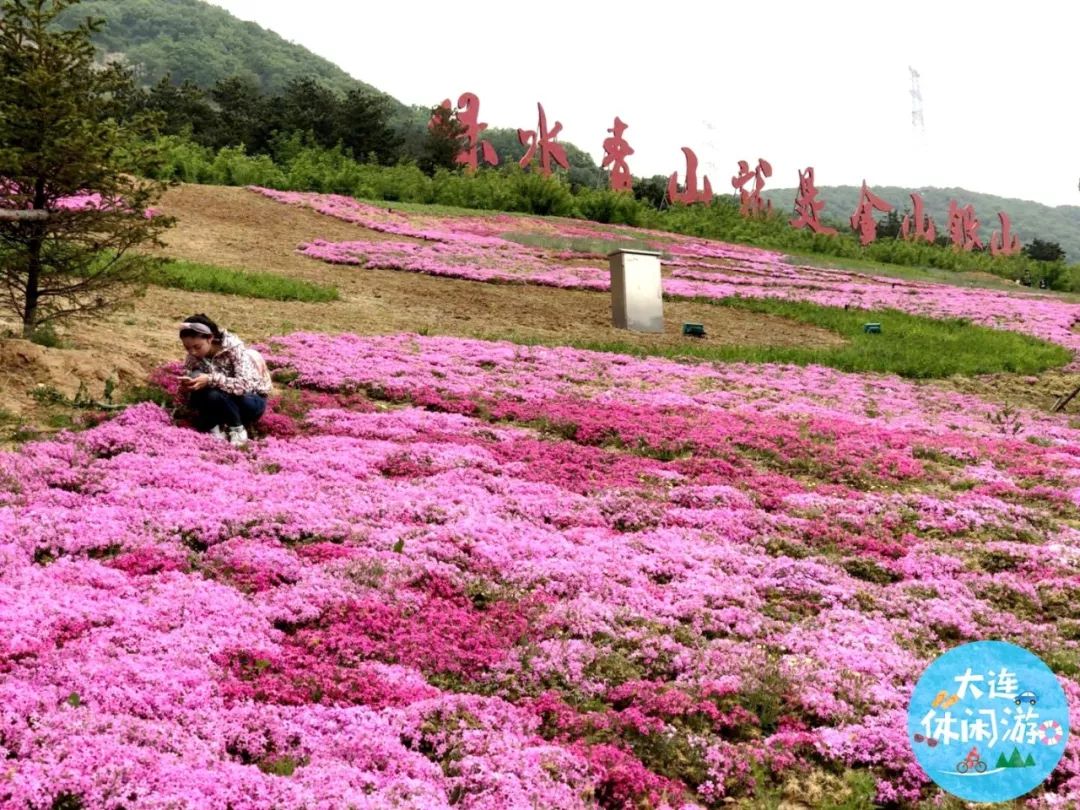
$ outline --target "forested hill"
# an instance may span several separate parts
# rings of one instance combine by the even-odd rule
[[[980,237],[987,245],[993,230],[1001,230],[997,214],[1001,211],[1009,215],[1013,229],[1025,244],[1036,238],[1060,244],[1071,262],[1080,261],[1080,206],[1049,206],[1034,202],[969,191],[961,188],[919,188],[913,189],[890,186],[873,186],[872,192],[894,206],[900,215],[911,208],[910,194],[916,192],[922,194],[927,213],[933,217],[939,233],[946,229],[949,201],[954,198],[961,205],[972,204],[981,224]],[[857,206],[861,188],[854,186],[820,187],[818,199],[827,203],[821,215],[836,222],[846,222]],[[796,189],[766,189],[764,195],[773,200],[774,208],[784,211],[792,211]]]
[[[189,82],[206,92],[220,83],[236,79],[253,82],[262,104],[278,108],[277,112],[299,106],[301,114],[292,118],[308,120],[314,129],[319,129],[320,118],[333,118],[334,112],[321,108],[318,93],[309,93],[311,81],[342,97],[359,88],[386,100],[378,116],[395,131],[403,144],[393,155],[379,150],[384,163],[400,158],[415,159],[421,155],[431,107],[442,99],[434,84],[430,105],[407,106],[382,91],[352,77],[331,62],[251,22],[241,21],[225,10],[200,0],[83,0],[66,11],[60,20],[69,26],[87,17],[103,18],[106,24],[94,40],[103,58],[123,57],[122,61],[135,68],[143,86],[154,87],[168,74],[174,87]],[[564,140],[572,168],[571,181],[594,186],[603,180],[591,156]],[[202,120],[185,121],[208,101],[179,96],[171,100],[180,107],[166,110],[177,131],[190,122],[195,138],[205,143]],[[524,151],[517,139],[516,130],[492,128],[486,134],[496,147],[503,162],[520,158]],[[289,122],[269,116],[263,128],[290,130]],[[243,140],[250,152],[267,152],[266,145]],[[232,111],[235,115],[254,114],[246,108]],[[296,98],[297,92],[308,92],[308,98]],[[290,89],[290,83],[307,83]],[[224,143],[206,142],[216,148]]]
[[[355,79],[331,62],[254,23],[240,20],[223,9],[198,0],[85,0],[65,11],[63,21],[70,22],[90,16],[107,20],[104,29],[94,40],[103,54],[122,54],[126,63],[139,68],[139,74],[145,83],[152,84],[169,72],[176,84],[188,80],[201,87],[210,87],[218,80],[236,76],[253,80],[264,94],[280,92],[293,79],[311,78],[342,94],[358,87],[375,89]]]

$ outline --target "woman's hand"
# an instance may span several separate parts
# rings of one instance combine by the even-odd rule
[[[180,384],[181,388],[188,391],[195,391],[200,390],[210,385],[211,379],[210,375],[206,374],[201,374],[193,378],[182,378]]]

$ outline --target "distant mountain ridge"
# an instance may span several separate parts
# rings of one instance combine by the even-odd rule
[[[205,89],[224,77],[239,76],[255,80],[262,92],[272,94],[280,91],[294,78],[312,78],[342,94],[356,88],[376,89],[351,76],[332,62],[252,22],[240,20],[225,10],[200,0],[84,0],[65,11],[60,21],[68,25],[89,17],[106,19],[104,29],[94,40],[103,55],[122,55],[126,63],[137,68],[146,83],[155,83],[168,72],[177,83],[188,80]]]
[[[980,223],[980,237],[987,246],[992,232],[1001,229],[997,213],[1004,212],[1010,217],[1012,229],[1025,244],[1036,238],[1057,243],[1066,251],[1069,262],[1080,262],[1080,206],[1067,205],[1052,207],[1040,203],[955,188],[872,186],[873,193],[895,207],[900,216],[911,209],[911,193],[922,194],[926,213],[933,217],[939,233],[946,230],[949,201],[955,199],[961,206],[972,204]],[[837,223],[845,223],[857,207],[861,186],[827,186],[819,188],[818,199],[826,203],[821,215]],[[765,189],[763,195],[772,200],[774,208],[783,211],[793,211],[796,189]]]

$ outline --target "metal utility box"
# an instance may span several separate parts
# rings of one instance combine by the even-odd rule
[[[659,333],[664,331],[660,252],[636,250],[620,250],[609,254],[610,283],[612,299],[612,322],[615,327],[634,331]]]

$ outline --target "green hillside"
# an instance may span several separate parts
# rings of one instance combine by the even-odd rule
[[[265,94],[281,91],[294,78],[312,78],[341,93],[359,87],[375,89],[353,78],[331,62],[253,23],[240,20],[223,9],[198,0],[85,0],[65,12],[66,20],[80,20],[88,16],[104,18],[108,23],[94,41],[104,54],[122,54],[127,63],[138,68],[140,75],[147,84],[153,83],[169,72],[176,83],[188,80],[202,87],[209,87],[220,79],[237,76],[254,80]]]
[[[1036,238],[1057,243],[1067,252],[1069,262],[1080,261],[1080,206],[1061,206],[1053,207],[1030,201],[1008,198],[956,188],[905,188],[890,186],[874,186],[871,191],[895,207],[900,215],[911,208],[910,194],[916,192],[922,195],[927,211],[935,220],[939,233],[946,228],[949,202],[953,198],[961,205],[972,204],[981,224],[980,237],[987,245],[993,231],[1001,228],[997,215],[1000,210],[1010,216],[1013,229],[1025,244]],[[820,187],[819,198],[827,203],[822,215],[836,222],[845,223],[857,206],[861,188],[853,186]],[[780,211],[793,210],[796,189],[766,189],[765,194]]]
[[[262,95],[268,98],[283,92],[292,80],[312,80],[342,95],[360,87],[387,98],[388,121],[405,141],[405,154],[418,154],[427,132],[430,107],[405,105],[387,94],[352,77],[331,62],[252,22],[242,21],[225,10],[200,0],[82,0],[60,17],[69,24],[89,16],[106,20],[106,25],[94,40],[103,57],[117,58],[134,67],[144,86],[154,85],[168,73],[175,85],[188,81],[205,90],[219,81],[236,77],[253,81]],[[574,171],[573,181],[589,184],[599,183],[599,172],[592,158],[569,142],[564,142]],[[495,144],[503,161],[518,159],[523,153],[514,129],[490,130],[486,134]],[[432,96],[432,106],[442,97]]]

